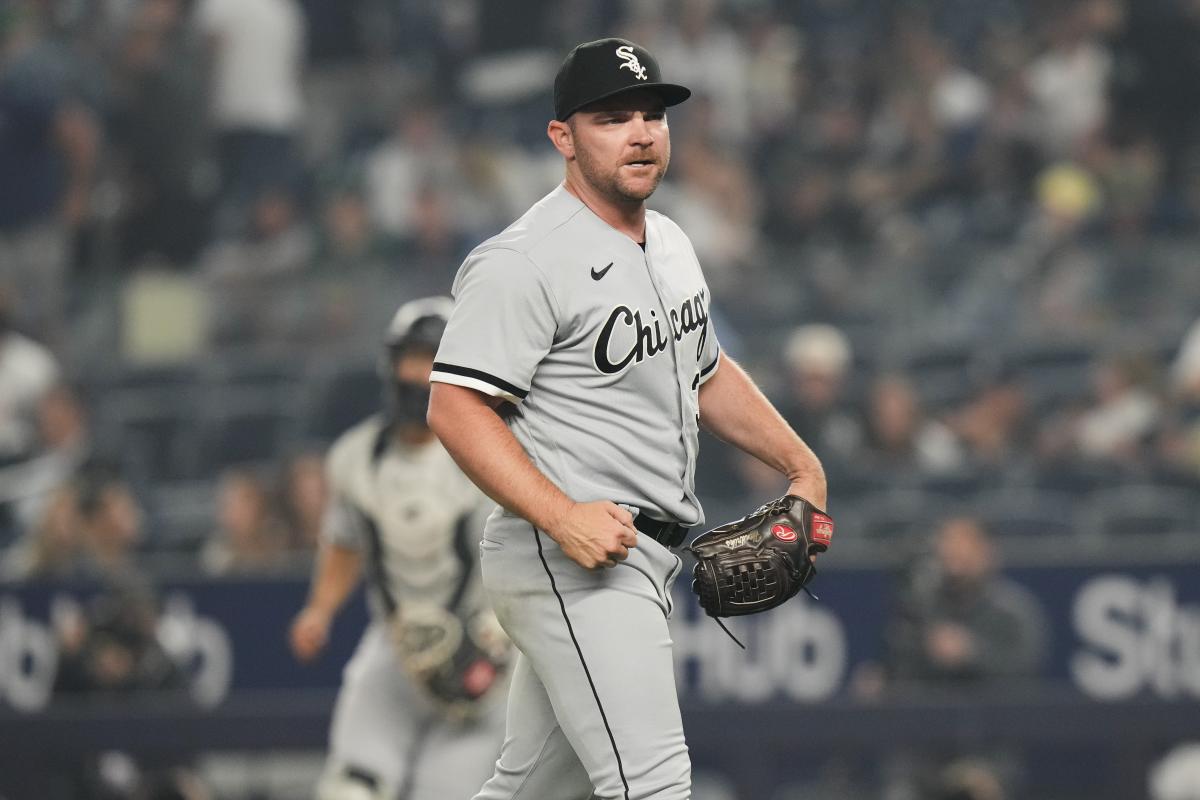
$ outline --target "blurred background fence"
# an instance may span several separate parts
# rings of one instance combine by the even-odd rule
[[[717,333],[826,463],[840,542],[823,563],[818,595],[746,628],[748,654],[687,613],[674,621],[682,696],[698,773],[696,798],[1184,799],[1200,796],[1200,604],[1200,2],[1171,0],[0,0],[0,797],[309,797],[339,670],[363,620],[360,607],[340,622],[333,652],[311,669],[290,662],[283,633],[302,600],[326,493],[320,458],[336,434],[378,407],[377,345],[392,310],[410,297],[444,292],[466,251],[507,224],[561,179],[561,162],[544,140],[553,70],[573,43],[616,33],[645,44],[696,97],[670,114],[674,162],[653,203],[690,233],[711,284]],[[708,438],[697,481],[711,521],[730,517],[781,488],[776,477]]]

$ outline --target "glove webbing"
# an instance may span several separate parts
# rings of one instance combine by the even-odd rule
[[[734,643],[738,645],[741,649],[746,650],[746,646],[725,626],[719,617],[710,614],[710,616]],[[801,587],[802,589],[811,599],[819,601],[819,597],[814,593],[806,585]],[[815,564],[812,564],[811,569],[812,578],[816,578],[817,572]]]

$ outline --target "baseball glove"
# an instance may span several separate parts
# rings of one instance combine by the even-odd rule
[[[511,646],[507,637],[490,611],[481,611],[466,619],[437,606],[410,606],[398,613],[393,623],[392,631],[402,665],[419,686],[452,719],[465,719],[474,716],[493,689],[502,684],[509,663]]]
[[[829,549],[834,529],[833,519],[801,497],[788,495],[765,504],[745,518],[717,527],[696,537],[688,548],[697,559],[692,587],[705,611],[712,617],[738,616],[761,612],[780,605],[797,594],[816,574],[813,555]]]

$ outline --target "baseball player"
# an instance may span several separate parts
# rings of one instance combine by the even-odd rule
[[[481,545],[483,582],[499,620],[521,652],[513,671],[505,741],[494,773],[476,796],[477,800],[581,800],[588,798],[679,800],[690,796],[690,763],[678,706],[667,618],[672,610],[671,586],[682,565],[676,551],[689,529],[704,520],[693,486],[699,425],[775,467],[791,480],[791,491],[824,507],[826,482],[818,460],[735,363],[721,352],[709,313],[711,297],[692,246],[678,225],[644,206],[669,166],[670,142],[665,108],[686,100],[690,90],[663,81],[658,64],[644,48],[623,39],[605,39],[579,45],[567,56],[554,81],[554,114],[547,135],[565,161],[565,180],[516,222],[469,254],[455,278],[453,312],[435,361],[428,422],[465,472],[500,505],[488,520]]]
[[[387,394],[387,412],[361,422],[337,439],[326,461],[333,496],[322,527],[322,540],[308,602],[292,624],[291,645],[300,661],[312,660],[325,646],[332,619],[365,572],[372,620],[344,672],[344,681],[334,709],[327,766],[316,793],[317,800],[442,800],[469,797],[491,773],[504,734],[503,688],[507,643],[502,634],[483,642],[489,617],[476,568],[479,536],[492,505],[456,466],[425,424],[432,359],[452,305],[449,297],[413,301],[400,307],[388,330],[382,368]]]

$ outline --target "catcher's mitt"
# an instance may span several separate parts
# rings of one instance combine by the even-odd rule
[[[718,527],[696,537],[688,548],[697,559],[692,586],[706,612],[713,617],[737,616],[756,613],[776,607],[797,594],[817,572],[811,556],[829,549],[834,529],[833,519],[806,500],[794,495],[787,495],[764,505],[744,518]]]
[[[510,643],[491,611],[481,611],[466,619],[437,606],[410,606],[397,613],[392,629],[402,665],[432,700],[451,718],[462,719],[471,717],[479,710],[482,700],[502,682],[510,660]]]

